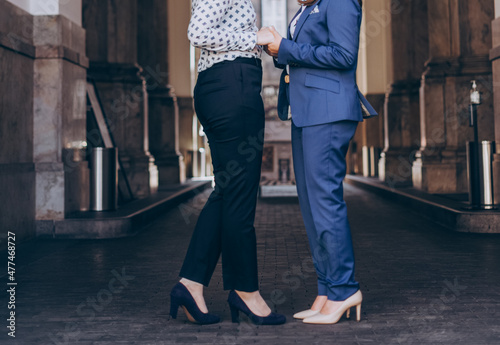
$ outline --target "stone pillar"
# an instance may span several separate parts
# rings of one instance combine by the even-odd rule
[[[493,17],[493,1],[453,0],[434,1],[428,0],[429,57],[421,83],[421,109],[420,113],[421,129],[421,148],[417,153],[413,168],[413,178],[414,186],[430,193],[460,193],[467,192],[466,142],[473,139],[473,132],[469,125],[469,91],[471,87],[470,80],[476,80],[482,93],[483,103],[478,109],[479,140],[494,140],[493,109],[493,99],[491,75],[491,65],[488,55],[491,45],[491,35],[490,24]]]
[[[497,146],[493,164],[494,186],[495,191],[494,198],[496,204],[500,204],[500,0],[495,0],[495,18],[492,23],[492,43],[493,48],[490,52],[490,58],[492,62],[493,75],[494,109],[494,119],[495,139]]]
[[[37,47],[37,56],[34,66],[34,158],[36,173],[36,220],[51,220],[64,218],[65,213],[72,211],[68,206],[65,196],[65,175],[63,149],[77,146],[82,142],[86,142],[86,69],[89,63],[85,55],[85,32],[82,27],[63,16],[38,16],[34,16],[34,42]],[[74,166],[68,172],[78,167]]]
[[[5,219],[8,226],[17,225],[8,230],[19,232],[20,239],[37,235],[52,235],[54,221],[62,219],[69,213],[89,206],[79,204],[75,194],[85,194],[88,188],[88,167],[83,154],[69,158],[67,148],[83,147],[86,139],[86,73],[88,62],[85,53],[85,32],[81,26],[81,3],[77,0],[70,3],[61,0],[33,1],[9,0],[0,2],[1,23],[0,33],[9,33],[4,37],[0,34],[0,54],[1,80],[11,81],[3,84],[2,97],[1,126],[5,132],[0,135],[6,143],[0,152],[0,175],[4,175],[0,186],[7,199],[0,199],[5,209],[13,208],[6,217],[2,214],[0,218]]]
[[[0,81],[0,136],[1,140],[0,151],[0,213],[0,221],[2,225],[2,233],[0,237],[0,249],[7,248],[7,231],[15,232],[18,241],[35,236],[36,197],[35,168],[33,161],[33,87],[34,83],[33,72],[36,49],[33,43],[33,16],[10,2],[0,1]]]
[[[85,52],[85,32],[81,26],[62,15],[45,15],[38,11],[33,20],[33,40],[36,47],[36,57],[34,65],[33,119],[33,157],[36,175],[36,215],[38,235],[52,234],[52,221],[65,218],[65,214],[80,209],[72,201],[67,189],[71,189],[69,181],[75,176],[83,176],[73,181],[73,185],[88,181],[88,170],[87,162],[79,158],[77,163],[64,166],[67,152],[62,150],[67,148],[78,147],[86,140],[86,71],[88,64]],[[87,183],[81,186],[83,193],[86,193]],[[77,12],[81,14],[81,8],[77,7]],[[58,0],[52,4],[58,5]]]
[[[168,21],[167,0],[145,0],[138,2],[138,33],[137,37],[138,47],[138,61],[144,70],[149,98],[149,123],[150,151],[153,155],[158,169],[160,186],[185,182],[186,177],[183,157],[179,151],[179,108],[176,95],[173,89],[169,84],[168,33]]]
[[[191,46],[186,34],[191,14],[191,1],[184,1],[168,0],[168,59],[169,83],[175,90],[179,111],[179,150],[181,155],[185,158],[184,162],[186,167],[186,176],[191,177],[196,177],[200,175],[201,166],[205,161],[202,156],[206,156],[209,152],[200,152],[200,148],[204,147],[199,135],[199,124],[196,118],[193,103],[193,90],[197,73],[195,48]]]
[[[391,0],[391,23],[392,55],[393,59],[392,68],[393,82],[386,94],[384,109],[384,149],[379,162],[379,178],[392,186],[401,185],[408,185],[412,183],[412,164],[414,153],[420,145],[419,138],[420,134],[419,117],[419,92],[420,76],[423,70],[424,63],[428,55],[427,12],[427,7],[425,3],[408,0]]]
[[[87,54],[90,60],[89,75],[95,80],[104,111],[107,116],[123,165],[135,197],[144,197],[155,191],[158,184],[158,172],[153,158],[149,152],[148,109],[148,94],[146,84],[146,76],[143,69],[138,63],[137,35],[138,31],[137,18],[138,2],[134,0],[83,0],[83,24],[87,32]],[[155,43],[155,37],[151,36],[147,39]]]

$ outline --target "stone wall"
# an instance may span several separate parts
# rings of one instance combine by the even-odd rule
[[[54,220],[63,219],[68,213],[80,209],[77,200],[69,192],[78,193],[69,182],[76,178],[84,183],[88,181],[88,169],[85,161],[64,166],[64,149],[86,140],[85,96],[87,60],[85,56],[85,33],[82,27],[61,15],[41,15],[33,16],[6,0],[0,0],[0,78],[1,82],[0,99],[0,127],[2,143],[0,147],[0,201],[2,205],[0,218],[8,230],[17,232],[20,239],[32,237],[39,234],[52,235]],[[86,190],[88,185],[83,184],[81,189]]]
[[[0,136],[1,140],[0,149],[0,206],[0,217],[2,228],[2,237],[8,231],[15,232],[19,239],[34,236],[35,228],[34,224],[35,212],[35,171],[33,161],[33,71],[35,53],[32,36],[33,22],[33,17],[4,0],[0,0]],[[5,238],[0,239],[0,247],[3,247]]]
[[[500,204],[500,0],[495,0],[495,12],[496,10],[495,18],[492,23],[492,48],[489,55],[492,62],[493,85],[494,103],[494,118],[495,126],[494,124],[496,147],[496,154],[494,157],[493,169],[494,181],[494,187],[495,191],[494,198],[496,204]]]
[[[78,145],[86,140],[86,73],[88,61],[85,55],[85,32],[81,27],[63,16],[57,15],[49,16],[34,16],[34,43],[36,47],[36,59],[34,65],[34,105],[33,132],[34,158],[36,170],[36,219],[39,225],[46,223],[50,227],[42,226],[37,227],[38,232],[52,231],[51,224],[53,220],[63,219],[68,214],[80,208],[72,209],[65,180],[72,179],[73,175],[88,169],[86,162],[64,167],[63,150]],[[88,185],[82,185],[83,190],[88,189]]]
[[[416,154],[416,159],[413,165],[413,182],[416,187],[432,193],[457,193],[467,192],[466,142],[473,139],[473,131],[469,126],[469,92],[471,88],[471,80],[476,80],[483,95],[483,103],[478,109],[479,140],[494,140],[493,100],[491,66],[488,55],[491,45],[491,21],[493,17],[494,8],[492,0],[476,1],[471,0],[457,1],[452,0],[434,1],[428,0],[429,53],[422,78],[420,91],[421,101],[420,121],[421,125],[421,148]]]

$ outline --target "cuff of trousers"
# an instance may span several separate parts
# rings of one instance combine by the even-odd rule
[[[359,285],[358,283],[347,286],[343,286],[329,287],[327,283],[318,279],[318,296],[327,296],[328,300],[335,301],[343,301],[347,299],[347,298],[351,296],[359,290]]]
[[[350,297],[351,296],[359,290],[359,284],[358,286],[354,286],[336,287],[333,289],[328,289],[328,294],[327,292],[328,300],[333,301],[343,301]]]
[[[251,293],[259,290],[258,278],[256,276],[253,280],[247,276],[230,276],[226,274],[223,274],[223,289],[227,291],[228,290],[234,290]]]
[[[201,284],[206,287],[208,287],[211,279],[211,277],[200,277],[199,275],[193,274],[189,274],[191,273],[181,271],[179,274],[180,279],[181,278],[184,278],[197,283]]]
[[[328,296],[328,292],[329,292],[327,285],[319,280],[318,281],[318,296]]]

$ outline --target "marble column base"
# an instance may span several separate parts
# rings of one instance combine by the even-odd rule
[[[65,214],[64,210],[65,202],[65,178],[64,168],[62,163],[37,163],[35,166],[36,178],[35,176],[36,184],[36,210],[35,212],[36,220],[59,220],[64,219]]]
[[[390,89],[385,98],[384,111],[384,146],[390,150],[405,150],[418,149],[420,146],[420,80],[411,79],[396,82],[392,84]]]
[[[385,98],[384,111],[384,144],[385,148],[379,160],[379,178],[387,183],[391,186],[407,186],[412,184],[412,169],[411,167],[414,155],[420,145],[420,127],[419,114],[420,110],[419,95],[420,80],[410,79],[393,83]]]
[[[157,191],[158,187],[158,169],[153,158],[148,154],[141,154],[129,155],[126,153],[119,153],[122,164],[127,176],[134,198],[144,198]],[[119,178],[122,178],[120,173]]]
[[[182,155],[172,154],[173,155],[168,155],[156,157],[156,164],[158,168],[159,180],[159,185],[160,187],[169,185],[173,184],[184,183],[186,179],[186,171],[184,159]]]
[[[382,152],[378,165],[379,179],[387,183],[390,187],[411,186],[412,182],[412,169],[411,156],[412,158],[415,151],[409,148],[403,149],[392,149]]]
[[[467,165],[464,157],[463,161],[447,162],[443,162],[435,161],[427,162],[421,158],[417,158],[413,164],[412,168],[413,174],[413,186],[426,192],[431,193],[467,193],[468,189],[467,176]]]
[[[168,87],[156,87],[149,90],[149,111],[150,115],[149,132],[149,144],[151,154],[155,157],[155,161],[158,167],[159,175],[159,182],[160,186],[182,183],[186,180],[186,170],[183,156],[179,152],[179,105],[178,100],[173,90]]]

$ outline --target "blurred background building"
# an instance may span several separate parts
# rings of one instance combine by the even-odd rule
[[[114,139],[133,194],[137,198],[144,198],[167,186],[184,183],[186,179],[211,175],[208,147],[193,109],[192,91],[196,80],[196,51],[188,42],[186,33],[191,9],[190,0],[0,0],[0,221],[3,229],[15,229],[20,239],[44,235],[54,222],[86,207],[73,197],[75,190],[88,188],[87,147],[103,145],[87,94],[88,82],[94,85]],[[469,92],[472,79],[476,80],[484,102],[478,109],[479,136],[481,140],[500,141],[500,0],[365,0],[358,77],[359,86],[381,115],[362,123],[359,127],[349,153],[349,173],[376,177],[392,186],[413,186],[427,193],[460,194],[467,192],[466,143],[474,137],[469,124]],[[263,94],[266,107],[266,143],[264,149],[263,184],[294,185],[290,141],[290,123],[278,121],[276,113],[276,96],[279,71],[274,68],[270,58],[266,56]],[[273,25],[285,36],[287,24],[298,9],[296,0],[252,0],[259,15],[259,25]],[[500,186],[500,158],[496,155],[493,163],[496,186]]]

